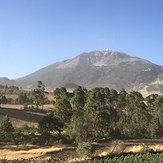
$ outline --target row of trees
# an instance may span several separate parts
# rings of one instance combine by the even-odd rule
[[[163,136],[163,96],[155,94],[149,95],[148,97],[144,98],[141,93],[135,91],[127,92],[123,89],[119,92],[113,89],[105,88],[93,88],[92,90],[88,90],[81,87],[78,87],[73,93],[69,93],[65,88],[58,88],[53,92],[56,98],[55,109],[54,113],[44,118],[40,125],[45,124],[41,131],[46,131],[48,125],[50,126],[45,135],[53,136],[54,132],[58,132],[58,136],[61,137],[62,134],[68,136],[72,140],[76,142],[91,141],[103,139],[114,138],[121,138],[125,137],[132,138],[154,138],[158,137]]]
[[[0,93],[5,94],[16,94],[20,92],[20,91],[19,87],[14,86],[0,85]]]
[[[43,109],[43,105],[46,104],[50,103],[50,102],[46,96],[47,93],[49,93],[45,91],[45,85],[40,81],[38,81],[36,89],[33,90],[29,92],[25,91],[21,91],[17,92],[18,96],[15,100],[10,98],[6,98],[6,97],[3,92],[5,91],[3,90],[9,88],[7,89],[20,90],[16,87],[17,88],[13,87],[9,87],[5,86],[4,87],[0,86],[3,88],[0,94],[0,103],[3,104],[12,104],[29,105],[34,105],[37,107],[35,108],[42,107]]]

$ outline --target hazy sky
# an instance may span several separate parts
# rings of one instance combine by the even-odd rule
[[[107,48],[123,52],[133,56],[137,56],[151,61],[156,64],[163,65],[163,0],[0,0],[0,77],[18,78],[33,72],[48,65],[62,60],[71,58],[83,52],[88,52],[94,50],[103,50]]]

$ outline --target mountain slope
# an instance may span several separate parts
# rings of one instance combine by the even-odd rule
[[[16,79],[16,85],[23,87],[28,87],[30,88],[34,86],[38,80],[41,80],[47,87],[52,88],[58,87],[62,85],[66,85],[68,83],[74,83],[88,88],[93,87],[108,87],[117,89],[121,89],[121,88],[147,91],[153,92],[157,88],[157,92],[161,90],[162,86],[163,76],[163,67],[154,64],[146,60],[136,57],[132,57],[126,54],[114,51],[94,51],[89,53],[83,53],[79,55],[74,58],[53,64],[37,71],[36,72],[22,78]],[[151,86],[152,90],[149,89]]]
[[[11,86],[16,85],[16,81],[15,80],[11,80],[6,77],[0,77],[0,84],[2,85],[6,85]]]

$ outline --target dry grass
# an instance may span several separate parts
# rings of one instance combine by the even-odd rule
[[[3,94],[7,97],[5,98],[10,98],[14,100],[16,100],[18,98],[18,94]],[[48,92],[48,94],[46,94],[46,97],[50,100],[54,100],[54,96],[52,92]]]
[[[46,115],[46,111],[55,109],[54,108],[54,105],[50,104],[46,105],[44,105],[44,109],[39,109],[35,111],[29,108],[28,111],[26,108],[25,110],[23,105],[7,104],[1,104],[0,113],[0,115],[7,115],[10,119],[10,120],[14,127],[21,127],[25,125],[27,125],[31,127],[36,127],[39,121]]]
[[[48,149],[44,150],[46,149],[36,149],[26,150],[28,151],[24,150],[16,151],[12,151],[7,149],[5,150],[6,149],[2,150],[0,155],[0,159],[6,159],[10,160],[23,158],[24,159],[36,157],[46,154],[46,150]]]
[[[23,105],[11,104],[1,104],[2,109],[3,108],[16,109],[22,109],[25,107]],[[49,109],[53,109],[54,107],[54,105],[52,104],[46,104],[46,106],[45,104],[43,108],[47,110]],[[31,106],[33,105],[28,105]]]
[[[55,108],[53,104],[46,104],[46,106],[45,104],[43,108],[46,110],[51,110]]]
[[[19,145],[15,146],[14,145],[10,146],[4,146],[4,147],[0,149],[0,159],[6,159],[11,160],[24,158],[23,159],[33,158],[41,156],[45,156],[46,157],[50,155],[50,154],[62,152],[65,150],[71,150],[75,148],[71,147],[67,147],[62,145],[63,146],[59,145],[61,146],[43,147],[30,145],[22,146],[24,145]]]
[[[3,108],[7,108],[12,109],[10,108],[15,109],[23,109],[23,105],[9,104],[1,104],[2,109]]]
[[[5,94],[6,98],[10,98],[14,100],[16,100],[17,97],[18,99],[18,95],[16,94]]]
[[[51,93],[49,93],[45,96],[50,100],[54,100],[54,95]]]
[[[25,124],[32,127],[33,126],[37,127],[38,122],[47,114],[41,110],[36,111],[38,112],[32,110],[32,109],[27,110],[23,109],[23,105],[15,105],[3,104],[2,106],[1,104],[0,115],[7,115],[10,119],[10,120],[14,127],[21,127],[25,125]]]
[[[96,154],[100,156],[106,156],[110,154],[111,153],[138,153],[149,150],[154,150],[152,151],[158,152],[163,151],[163,139],[134,139],[132,140],[119,140],[113,141],[109,143],[104,143],[100,144],[100,149],[99,147],[96,153]]]
[[[8,159],[10,160],[24,158],[24,159],[38,157],[53,157],[61,159],[68,161],[76,160],[80,160],[79,159],[76,153],[74,146],[58,145],[49,147],[45,147],[30,145],[14,145],[8,145],[4,146],[0,146],[0,159]],[[121,153],[122,151],[128,153],[132,152],[134,153],[138,153],[144,151],[144,149],[152,149],[157,152],[162,151],[163,151],[163,139],[161,139],[156,142],[156,141],[151,139],[151,140],[138,140],[139,143],[141,141],[141,144],[137,144],[137,140],[132,140],[134,141],[129,140],[125,140],[121,141],[121,140],[110,142],[100,143],[96,144],[96,156],[106,156],[111,153]],[[156,143],[159,142],[160,140],[160,143]],[[148,141],[148,143],[145,142]],[[135,142],[136,144],[133,143]]]

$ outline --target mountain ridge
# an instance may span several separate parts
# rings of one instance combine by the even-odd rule
[[[99,51],[85,52],[71,59],[66,60],[54,63],[35,72],[24,77],[13,80],[14,85],[19,86],[25,88],[33,88],[38,80],[43,81],[46,86],[52,89],[59,87],[66,84],[71,85],[70,83],[75,83],[76,85],[80,85],[87,88],[98,87],[109,87],[117,89],[125,88],[125,89],[129,90],[133,89],[138,90],[150,89],[148,87],[154,83],[159,85],[162,89],[163,73],[163,66],[156,65],[149,61],[138,57],[134,57],[127,54],[116,51],[104,50],[106,51]],[[159,84],[158,79],[161,80],[161,85]],[[149,92],[156,92],[154,90]],[[0,85],[1,83],[1,77],[0,79]],[[159,92],[157,87],[157,92]]]

